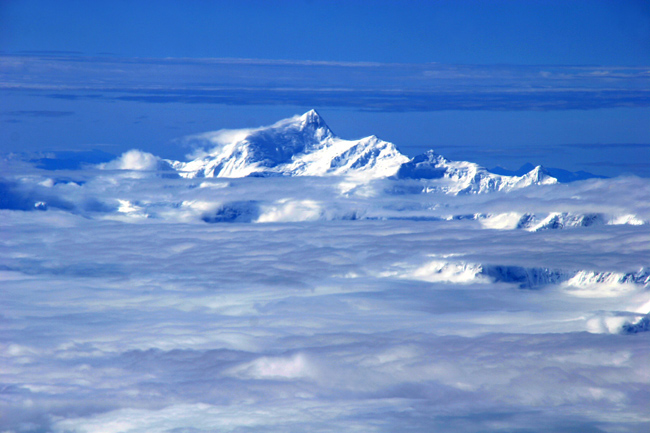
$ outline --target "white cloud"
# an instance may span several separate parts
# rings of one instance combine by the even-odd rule
[[[504,194],[460,197],[414,193],[417,182],[373,181],[343,195],[337,178],[170,179],[160,176],[132,178],[106,170],[88,170],[45,177],[37,171],[15,175],[5,172],[12,197],[48,202],[48,211],[0,210],[0,335],[0,431],[40,430],[57,432],[348,431],[496,432],[501,431],[647,431],[647,399],[650,389],[648,333],[620,335],[622,325],[639,321],[650,309],[649,289],[617,278],[650,264],[650,225],[604,225],[534,232],[510,228],[512,214],[564,212],[631,215],[649,222],[648,179],[628,178],[546,186]],[[477,277],[473,265],[503,267],[501,271],[536,270],[586,271],[577,282],[553,281],[534,290],[521,290],[517,284]],[[145,154],[120,158],[125,167],[153,167],[153,160]],[[493,223],[503,230],[486,229],[475,214],[506,215]],[[150,216],[116,221],[105,218],[121,213]],[[71,208],[50,206],[65,197]]]
[[[148,171],[155,170],[159,167],[160,159],[153,154],[134,149],[124,153],[119,157],[111,162],[100,164],[99,166],[104,169],[111,170],[129,170]]]
[[[286,222],[309,221],[314,221],[319,219],[323,213],[320,204],[312,200],[303,200],[295,201],[287,199],[282,199],[274,203],[264,207],[260,216],[256,221],[261,223],[268,222]]]
[[[278,380],[304,378],[309,377],[312,373],[313,368],[310,363],[303,354],[297,354],[290,357],[261,357],[251,362],[237,367],[231,370],[231,374],[245,378],[264,379],[274,379]]]
[[[187,145],[194,147],[193,151],[186,156],[190,160],[203,157],[217,152],[226,146],[234,144],[244,139],[250,134],[257,130],[254,128],[245,128],[241,129],[225,129],[193,135],[184,138],[183,142]]]

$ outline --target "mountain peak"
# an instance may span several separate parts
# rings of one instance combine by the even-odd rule
[[[465,161],[451,161],[431,150],[412,158],[403,155],[392,143],[386,142],[373,135],[356,140],[347,140],[337,137],[332,133],[319,113],[311,109],[304,114],[281,120],[270,126],[244,131],[243,135],[235,134],[230,142],[219,147],[214,153],[186,163],[176,162],[171,165],[188,177],[233,177],[256,176],[330,176],[349,175],[367,179],[391,177],[431,181],[425,188],[456,194],[463,193],[474,193],[515,189],[535,184],[556,183],[540,165],[522,177],[501,176],[490,173],[479,165]]]
[[[530,170],[527,174],[523,175],[533,179],[537,182],[542,182],[547,178],[551,178],[551,176],[547,170],[541,165],[539,165]]]
[[[324,120],[316,110],[312,109],[300,116],[299,118],[301,122],[304,126],[310,126],[316,128],[325,128],[329,129],[327,125]]]

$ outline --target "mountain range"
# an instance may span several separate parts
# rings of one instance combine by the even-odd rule
[[[186,161],[163,159],[146,152],[131,150],[112,160],[103,152],[69,153],[44,153],[28,162],[40,168],[61,172],[53,176],[42,171],[26,176],[28,168],[15,159],[5,160],[5,175],[0,178],[0,209],[43,211],[57,209],[93,217],[138,219],[147,218],[167,220],[250,223],[326,220],[392,220],[462,221],[488,229],[538,231],[609,225],[644,225],[650,221],[644,206],[644,184],[641,180],[625,179],[593,180],[570,185],[556,185],[559,180],[543,167],[528,165],[516,172],[495,173],[473,162],[450,160],[431,150],[411,158],[401,153],[394,144],[372,136],[354,140],[343,139],[336,136],[317,112],[312,110],[265,127],[211,132],[189,137],[188,142],[195,145],[195,154]],[[586,174],[563,172],[558,177],[571,181]],[[617,204],[622,195],[629,195],[633,190],[639,199]],[[491,197],[490,192],[508,193]]]
[[[227,178],[281,176],[347,176],[359,179],[389,178],[439,180],[428,185],[428,188],[454,194],[479,193],[517,189],[534,185],[558,183],[543,167],[537,166],[519,175],[510,175],[493,173],[475,163],[449,160],[431,150],[412,159],[400,152],[394,144],[380,139],[374,135],[356,140],[348,140],[337,137],[314,109],[304,114],[282,120],[270,126],[252,129],[219,131],[195,136],[194,140],[207,148],[201,155],[187,162],[164,160],[167,164],[181,176],[186,178],[215,177]]]

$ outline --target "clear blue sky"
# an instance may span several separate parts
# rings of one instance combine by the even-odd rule
[[[650,65],[650,2],[643,0],[630,1],[574,0],[470,1],[466,0],[394,1],[377,0],[279,1],[249,0],[227,1],[172,1],[2,0],[0,9],[2,50],[11,52],[24,51],[74,51],[89,55],[108,53],[131,57],[220,57],[276,59],[398,62],[420,63],[429,62],[483,64],[489,63],[542,64]]]
[[[137,65],[137,58],[226,58],[340,62],[427,63],[478,65],[531,65],[610,66],[604,72],[615,81],[616,67],[650,67],[650,1],[462,1],[156,1],[86,1],[0,0],[0,55],[5,55],[3,79],[15,80],[20,72],[7,73],[7,56],[33,57],[59,55],[125,58]],[[650,165],[639,161],[650,159],[650,102],[643,92],[649,91],[647,70],[640,68],[634,77],[617,82],[615,93],[622,88],[636,101],[594,106],[593,101],[570,101],[540,110],[539,101],[516,108],[514,97],[496,111],[483,103],[474,108],[433,105],[403,113],[384,109],[371,112],[349,103],[323,103],[321,99],[267,104],[255,99],[220,101],[165,99],[164,104],[143,98],[107,98],[105,92],[82,96],[0,89],[0,149],[4,151],[99,147],[116,152],[135,146],[166,156],[179,157],[186,149],[176,148],[173,139],[186,134],[228,127],[256,126],[316,107],[340,136],[354,138],[372,133],[393,141],[410,155],[433,146],[448,157],[470,159],[489,166],[502,161],[511,168],[528,161],[608,174],[631,173],[650,175]],[[251,75],[248,84],[264,87],[303,74],[304,65],[275,72],[273,66]],[[92,74],[93,61],[87,59],[83,77],[72,71],[61,83],[105,81],[98,66],[96,78]],[[525,87],[516,70],[502,83],[505,89]],[[392,78],[391,86],[414,88],[408,74]],[[349,86],[358,86],[366,77],[356,69],[351,69]],[[51,80],[51,72],[30,76],[22,74],[23,80]],[[119,73],[110,79],[123,80],[125,90],[135,78]],[[473,82],[463,83],[466,95]],[[608,88],[605,80],[592,85]],[[240,77],[245,80],[249,74],[245,67]],[[570,78],[580,85],[578,73]],[[207,76],[205,84],[216,84]]]

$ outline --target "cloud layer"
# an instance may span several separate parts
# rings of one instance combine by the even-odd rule
[[[650,332],[643,332],[650,308],[650,295],[644,283],[602,279],[586,273],[580,281],[564,280],[522,289],[516,279],[499,279],[488,273],[470,279],[472,264],[528,269],[633,273],[650,264],[650,225],[619,224],[536,231],[490,229],[475,214],[566,212],[635,215],[641,220],[650,220],[647,178],[598,179],[480,196],[421,194],[422,183],[384,180],[364,183],[338,178],[179,179],[155,169],[156,157],[134,151],[104,169],[47,172],[14,162],[3,165],[0,253],[0,430],[15,432],[168,432],[251,431],[468,432],[543,431],[644,432],[648,430]]]

